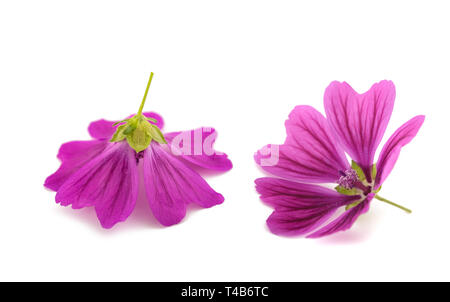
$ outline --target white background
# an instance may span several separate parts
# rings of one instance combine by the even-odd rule
[[[91,1],[0,1],[0,90],[2,137],[0,176],[2,194],[0,202],[0,281],[57,281],[317,281],[372,280],[376,281],[449,280],[450,222],[448,143],[449,119],[450,22],[448,1]],[[253,162],[253,153],[267,143],[282,143],[285,137],[284,122],[293,106],[309,103],[323,112],[323,91],[332,80],[348,81],[358,92],[364,92],[374,83],[383,79],[393,80],[397,89],[396,105],[383,142],[405,121],[417,114],[426,114],[426,120],[416,139],[403,150],[393,172],[383,186],[382,195],[411,208],[411,215],[374,199],[369,213],[362,215],[350,231],[319,240],[277,237],[268,231],[264,222],[272,210],[260,202],[252,181],[263,175]],[[107,231],[101,228],[91,207],[77,211],[54,204],[54,193],[43,188],[44,179],[58,168],[57,151],[61,143],[72,140],[89,139],[87,128],[89,122],[100,118],[119,119],[137,111],[150,71],[156,72],[145,109],[159,112],[165,119],[167,132],[212,125],[219,131],[216,149],[227,152],[235,165],[229,173],[208,177],[209,183],[226,197],[224,204],[205,210],[192,209],[179,225],[166,228],[157,225],[146,204],[139,204],[127,221]]]

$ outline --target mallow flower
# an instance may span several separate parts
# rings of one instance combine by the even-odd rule
[[[73,209],[88,207],[94,207],[99,221],[104,228],[112,228],[116,223],[126,220],[134,209],[138,196],[140,177],[143,177],[143,182],[149,207],[157,220],[164,226],[169,226],[180,222],[186,214],[186,207],[190,202],[206,208],[222,203],[225,197],[213,190],[197,172],[207,170],[226,171],[232,168],[232,164],[225,154],[213,150],[212,145],[217,135],[213,128],[201,128],[190,131],[175,132],[163,134],[160,130],[163,126],[163,120],[160,115],[152,112],[143,113],[143,109],[153,75],[151,74],[138,113],[118,122],[103,120],[94,121],[90,124],[88,130],[93,139],[88,141],[73,141],[63,144],[59,150],[58,157],[62,162],[60,168],[46,179],[44,186],[56,192],[56,202],[63,206],[71,205]]]
[[[256,179],[256,188],[262,200],[275,209],[267,220],[267,224],[272,233],[282,235],[306,235],[310,238],[320,237],[349,229],[360,215],[368,211],[371,202],[375,199],[391,204],[410,213],[410,210],[378,195],[382,185],[393,168],[402,148],[413,139],[424,121],[423,114],[412,118],[395,131],[382,148],[377,160],[374,165],[375,153],[385,131],[393,109],[395,94],[395,87],[393,83],[385,80],[375,84],[366,93],[358,94],[348,83],[332,82],[325,91],[324,100],[326,118],[312,106],[296,106],[285,123],[287,137],[283,145],[267,145],[255,154],[255,160],[263,169],[278,178],[268,177]],[[347,159],[346,153],[352,158],[351,164]],[[333,184],[334,189],[328,184]]]

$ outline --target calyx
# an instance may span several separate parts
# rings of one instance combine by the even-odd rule
[[[153,76],[153,71],[150,76],[144,96],[137,114],[130,118],[116,123],[114,125],[120,124],[110,141],[113,142],[118,142],[126,139],[131,148],[135,150],[137,153],[146,149],[153,140],[161,144],[168,144],[159,128],[148,121],[157,122],[155,119],[145,117],[142,112]]]

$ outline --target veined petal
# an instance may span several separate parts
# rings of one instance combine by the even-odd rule
[[[112,121],[101,119],[90,123],[89,128],[88,126],[88,131],[91,137],[97,139],[110,139],[115,132],[118,125],[114,126],[112,125],[118,121]],[[152,112],[144,112],[143,115],[150,118],[157,120],[157,124],[152,121],[148,121],[151,123],[157,125],[160,130],[164,126],[164,122],[162,118],[159,114]],[[134,115],[129,115],[127,119],[132,117]]]
[[[333,190],[316,185],[298,183],[286,180],[266,177],[255,180],[257,190],[260,194],[263,201],[274,207],[274,211],[267,220],[268,227],[274,234],[289,235],[298,235],[307,233],[315,229],[331,217],[331,216],[339,207],[350,204],[356,200],[360,199],[360,195],[346,195],[340,194]]]
[[[375,181],[375,188],[378,188],[385,180],[392,170],[403,146],[407,144],[415,137],[424,121],[425,117],[426,116],[420,115],[413,118],[398,128],[385,144],[379,156],[377,163],[377,173]]]
[[[90,161],[74,174],[61,186],[56,195],[56,201],[64,206],[71,205],[75,209],[87,206],[95,206],[98,218],[104,228],[110,228],[119,221],[124,221],[131,213],[133,209],[137,198],[138,190],[138,176],[135,152],[125,143],[108,143],[108,145],[102,153]]]
[[[214,150],[213,147],[214,142],[217,136],[217,133],[214,128],[203,127],[194,130],[179,132],[164,133],[164,136],[168,144],[169,149],[171,153],[186,161],[191,163],[198,167],[220,171],[227,171],[232,168],[232,164],[225,153]]]
[[[143,164],[144,168],[144,180],[148,201],[154,215],[161,224],[167,226],[175,224],[181,221],[185,215],[186,211],[186,204],[192,202],[204,207],[210,207],[221,203],[225,200],[222,195],[214,191],[201,176],[183,163],[177,158],[165,150],[157,142],[152,142],[144,152]]]
[[[359,94],[353,90],[351,86],[345,82],[341,83],[336,81],[331,83],[325,91],[324,102],[325,109],[328,120],[337,134],[345,150],[358,164],[364,172],[368,181],[371,182],[371,170],[376,150],[383,136],[390,118],[393,108],[395,96],[395,85],[390,81],[382,81],[373,85],[370,90],[363,94]]]
[[[85,164],[99,154],[105,149],[108,142],[96,140],[91,141],[74,141],[63,144],[60,148],[57,156],[62,162],[59,169],[45,180],[44,186],[56,192],[68,178]]]
[[[339,171],[345,171],[350,167],[343,151],[335,141],[335,138],[324,116],[311,106],[298,106],[290,113],[289,118],[286,122],[287,138],[284,145],[269,145],[258,151],[255,157],[255,161],[265,170],[277,176],[308,182],[316,182],[320,183],[331,182],[336,182],[340,176]]]
[[[369,209],[370,202],[375,194],[371,193],[367,195],[366,199],[357,205],[347,210],[337,218],[325,226],[321,228],[317,231],[307,236],[307,238],[317,238],[325,236],[330,235],[339,231],[344,231],[352,227],[357,218],[362,214],[366,213]]]

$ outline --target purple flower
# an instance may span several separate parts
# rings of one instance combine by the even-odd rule
[[[56,192],[56,203],[78,209],[91,206],[95,207],[98,219],[104,228],[110,228],[118,222],[126,220],[133,210],[138,196],[139,178],[143,177],[147,200],[155,217],[162,225],[169,226],[180,222],[186,214],[186,204],[195,203],[203,207],[210,207],[221,203],[225,200],[222,195],[214,191],[199,174],[197,170],[206,169],[221,171],[226,171],[232,168],[232,164],[225,154],[212,150],[212,145],[217,134],[213,128],[202,128],[190,131],[167,133],[163,135],[160,130],[163,126],[163,118],[154,112],[141,113],[146,98],[153,73],[152,74],[138,114],[119,122],[100,120],[90,123],[88,130],[94,140],[86,141],[74,141],[62,144],[57,157],[62,161],[60,168],[46,179],[44,186]]]
[[[327,119],[311,106],[297,106],[290,114],[286,123],[287,137],[283,145],[269,145],[255,153],[255,160],[264,170],[280,178],[265,177],[255,180],[256,188],[263,201],[274,207],[274,211],[267,220],[268,227],[273,233],[283,235],[306,235],[310,238],[320,237],[349,229],[360,215],[368,211],[370,203],[374,198],[391,204],[409,212],[410,210],[377,195],[383,183],[391,171],[403,146],[407,144],[415,137],[425,118],[423,115],[416,116],[404,124],[391,136],[382,149],[377,162],[373,165],[375,153],[385,131],[393,109],[395,94],[395,85],[390,81],[375,83],[367,93],[357,94],[348,83],[332,82],[325,91],[324,102]],[[335,190],[314,183],[337,183]],[[330,219],[341,206],[345,211],[329,223]],[[345,152],[354,160],[349,164]]]

